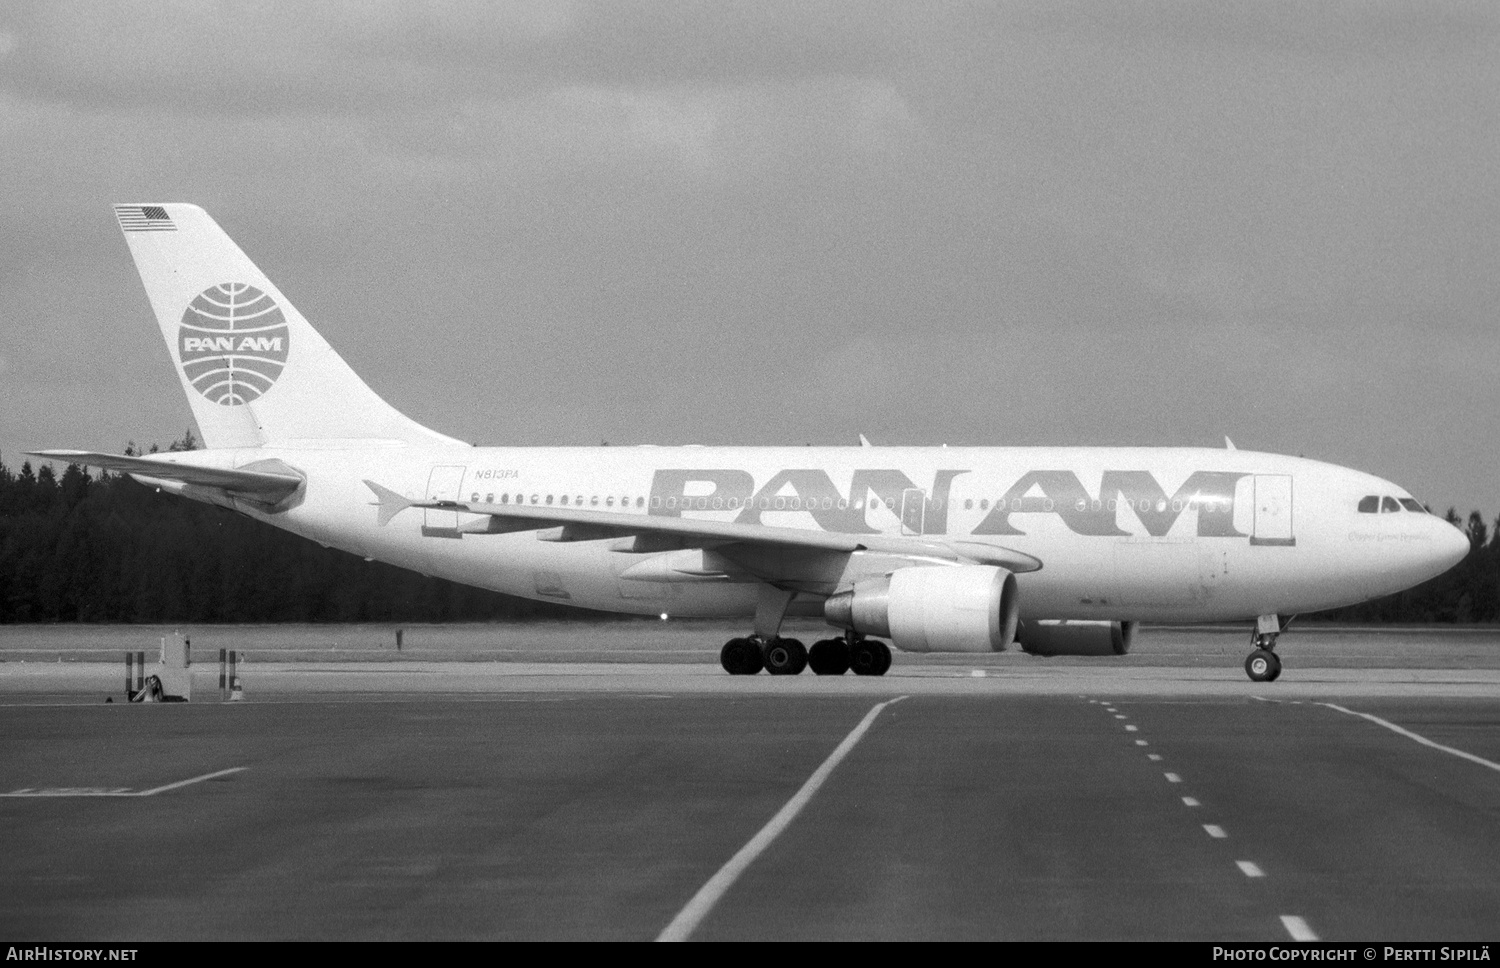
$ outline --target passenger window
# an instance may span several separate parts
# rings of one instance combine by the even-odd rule
[[[1378,496],[1364,496],[1359,502],[1357,508],[1359,513],[1378,513],[1379,500]]]
[[[989,510],[989,499],[982,499],[980,502],[980,510]]]
[[[471,503],[479,503],[480,496],[478,492],[474,492],[471,496]]]
[[[501,495],[501,504],[509,504],[509,497],[508,492]]]
[[[562,495],[560,499],[560,504],[563,506],[567,506],[569,502],[569,499],[567,495]]]
[[[1408,510],[1417,513],[1427,513],[1426,510],[1419,502],[1412,498],[1402,498],[1398,501]]]
[[[548,494],[546,497],[546,505],[552,505],[554,500],[554,495]]]
[[[591,506],[597,506],[599,502],[599,499],[597,495],[593,495],[595,496],[591,496],[590,503]]]
[[[635,506],[639,509],[645,507],[645,501],[644,497],[639,497],[636,499]]]
[[[964,505],[964,510],[971,510],[974,503],[972,499],[966,499]]]
[[[491,493],[486,495],[485,499],[485,503],[490,504],[494,504],[494,497],[493,493]]]
[[[1382,501],[1381,509],[1381,513],[1399,512],[1401,508],[1397,501],[1393,497],[1385,496]]]
[[[607,507],[614,507],[614,498],[611,496],[606,498],[606,503],[605,501]]]

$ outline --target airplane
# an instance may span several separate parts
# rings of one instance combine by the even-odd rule
[[[1254,622],[1245,672],[1256,683],[1280,676],[1277,639],[1292,616],[1392,594],[1447,571],[1469,552],[1467,538],[1393,482],[1325,462],[1224,447],[926,447],[861,445],[837,447],[477,447],[426,428],[394,409],[368,386],[202,208],[189,204],[129,204],[113,207],[207,449],[131,457],[77,450],[46,450],[34,455],[113,470],[169,493],[213,504],[347,552],[506,594],[619,613],[743,619],[751,628],[722,646],[720,663],[729,674],[883,675],[892,663],[891,647],[914,653],[987,653],[1017,646],[1040,655],[1124,655],[1139,623]],[[834,632],[809,647],[779,633],[787,615],[822,615]]]

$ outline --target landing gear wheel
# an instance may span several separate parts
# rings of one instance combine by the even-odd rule
[[[809,653],[809,666],[815,674],[837,676],[845,674],[850,669],[850,653],[847,643],[841,639],[826,639],[815,642]]]
[[[721,652],[721,665],[730,675],[756,675],[764,665],[761,649],[758,643],[747,638],[735,638],[726,643]]]
[[[1257,682],[1265,682],[1274,681],[1281,673],[1281,663],[1275,653],[1265,649],[1258,648],[1249,655],[1245,662],[1245,671],[1251,680]]]
[[[851,650],[851,667],[857,675],[874,676],[884,675],[891,665],[892,658],[888,647],[882,641],[871,639],[864,639],[854,644]]]
[[[808,666],[808,653],[802,641],[792,638],[781,638],[777,637],[764,646],[764,665],[767,672],[772,675],[798,675]]]

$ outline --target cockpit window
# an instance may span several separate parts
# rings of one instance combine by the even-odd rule
[[[1407,510],[1418,513],[1427,513],[1425,508],[1413,498],[1399,498],[1400,502]]]
[[[1401,512],[1401,507],[1393,497],[1385,496],[1382,500],[1381,513]]]
[[[1358,512],[1363,513],[1377,513],[1379,508],[1379,497],[1374,495],[1362,497],[1358,504]]]

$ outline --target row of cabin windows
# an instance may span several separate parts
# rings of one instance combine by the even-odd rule
[[[531,494],[529,503],[535,505],[542,504],[585,507],[585,498],[582,494],[574,496],[546,494]],[[596,507],[602,505],[613,509],[616,505],[616,497],[594,495],[587,501],[588,505]],[[623,496],[618,499],[619,508],[628,508],[632,506],[632,498]],[[512,504],[512,494],[504,493],[499,496],[498,504]],[[526,495],[517,492],[514,496],[514,504],[528,504]],[[493,504],[497,503],[495,493],[483,494],[483,503]],[[645,507],[645,498],[637,497],[633,499],[634,507],[641,508]],[[481,503],[481,495],[475,491],[471,497],[471,503]]]
[[[685,510],[733,510],[757,506],[761,510],[847,510],[852,505],[847,499],[790,497],[782,496],[749,499],[710,497],[656,497],[649,499],[652,509]],[[1073,509],[1080,512],[1125,509],[1162,513],[1170,507],[1173,512],[1211,509],[1218,502],[1210,498],[1187,500],[1119,500],[1077,500]],[[503,493],[499,495],[499,504],[521,504],[616,508],[616,497],[593,495],[586,500],[583,495],[572,496],[534,493],[530,495]],[[618,499],[619,508],[646,508],[646,498],[623,496]],[[898,506],[894,497],[870,502],[872,508],[882,504],[894,514]],[[1015,498],[1010,501],[1010,511],[1017,512],[1024,510],[1023,499]],[[942,510],[943,499],[932,499],[927,502],[931,510]],[[1052,499],[1043,499],[1042,510],[1049,513],[1056,509]],[[979,510],[988,511],[992,505],[988,498],[977,501]],[[495,493],[483,494],[483,503],[497,504]],[[854,511],[864,510],[865,502],[858,499],[852,503]],[[963,506],[965,510],[974,510],[976,500],[966,499]],[[471,496],[472,503],[480,503],[481,495],[475,491]],[[998,510],[1005,507],[1005,500],[995,500],[994,505]],[[1410,499],[1404,499],[1413,510],[1422,510]],[[1379,499],[1367,498],[1360,505],[1360,511],[1366,511],[1365,502]],[[1373,503],[1367,510],[1376,511]],[[1400,510],[1398,505],[1387,510]]]
[[[1356,510],[1361,513],[1388,513],[1399,512],[1403,509],[1418,513],[1427,513],[1426,509],[1413,498],[1402,498],[1398,499],[1390,496],[1369,495],[1360,499]]]
[[[755,499],[692,497],[669,497],[664,499],[658,496],[650,498],[650,506],[655,509],[684,510],[736,510],[757,505]],[[815,510],[848,509],[851,503],[846,499],[808,498],[776,496],[759,498],[758,507],[762,510]],[[584,507],[586,503],[584,496],[530,494],[532,495],[501,493],[498,504],[511,504],[554,505]],[[614,496],[601,497],[595,494],[587,500],[587,506],[600,507],[613,508],[617,505]],[[645,508],[646,498],[621,496],[618,506],[622,508]],[[496,494],[483,494],[483,503],[496,504]],[[886,508],[894,512],[896,508],[895,499],[885,499]],[[471,503],[481,503],[481,495],[475,491],[471,496]],[[864,508],[864,501],[854,501],[853,506],[857,511]],[[939,508],[942,504],[941,500],[932,502]],[[872,507],[882,502],[874,501]]]
[[[1153,503],[1150,499],[1135,500],[1127,499],[1091,500],[1079,499],[1073,502],[1072,509],[1079,512],[1128,509],[1144,512],[1164,512],[1170,507],[1173,512],[1194,511],[1201,509],[1212,510],[1217,504],[1228,505],[1228,500],[1218,501],[1212,498],[1186,500],[1175,499],[1170,502],[1162,498]],[[1022,498],[1012,498],[1009,506],[1012,513],[1026,509]],[[1050,499],[1042,499],[1042,510],[1049,512],[1056,510],[1056,503]],[[980,510],[987,510],[991,507],[989,499],[981,499],[978,504]],[[1003,498],[994,502],[996,509],[1004,509],[1007,503]],[[973,509],[975,502],[971,499],[964,502],[965,510]]]

